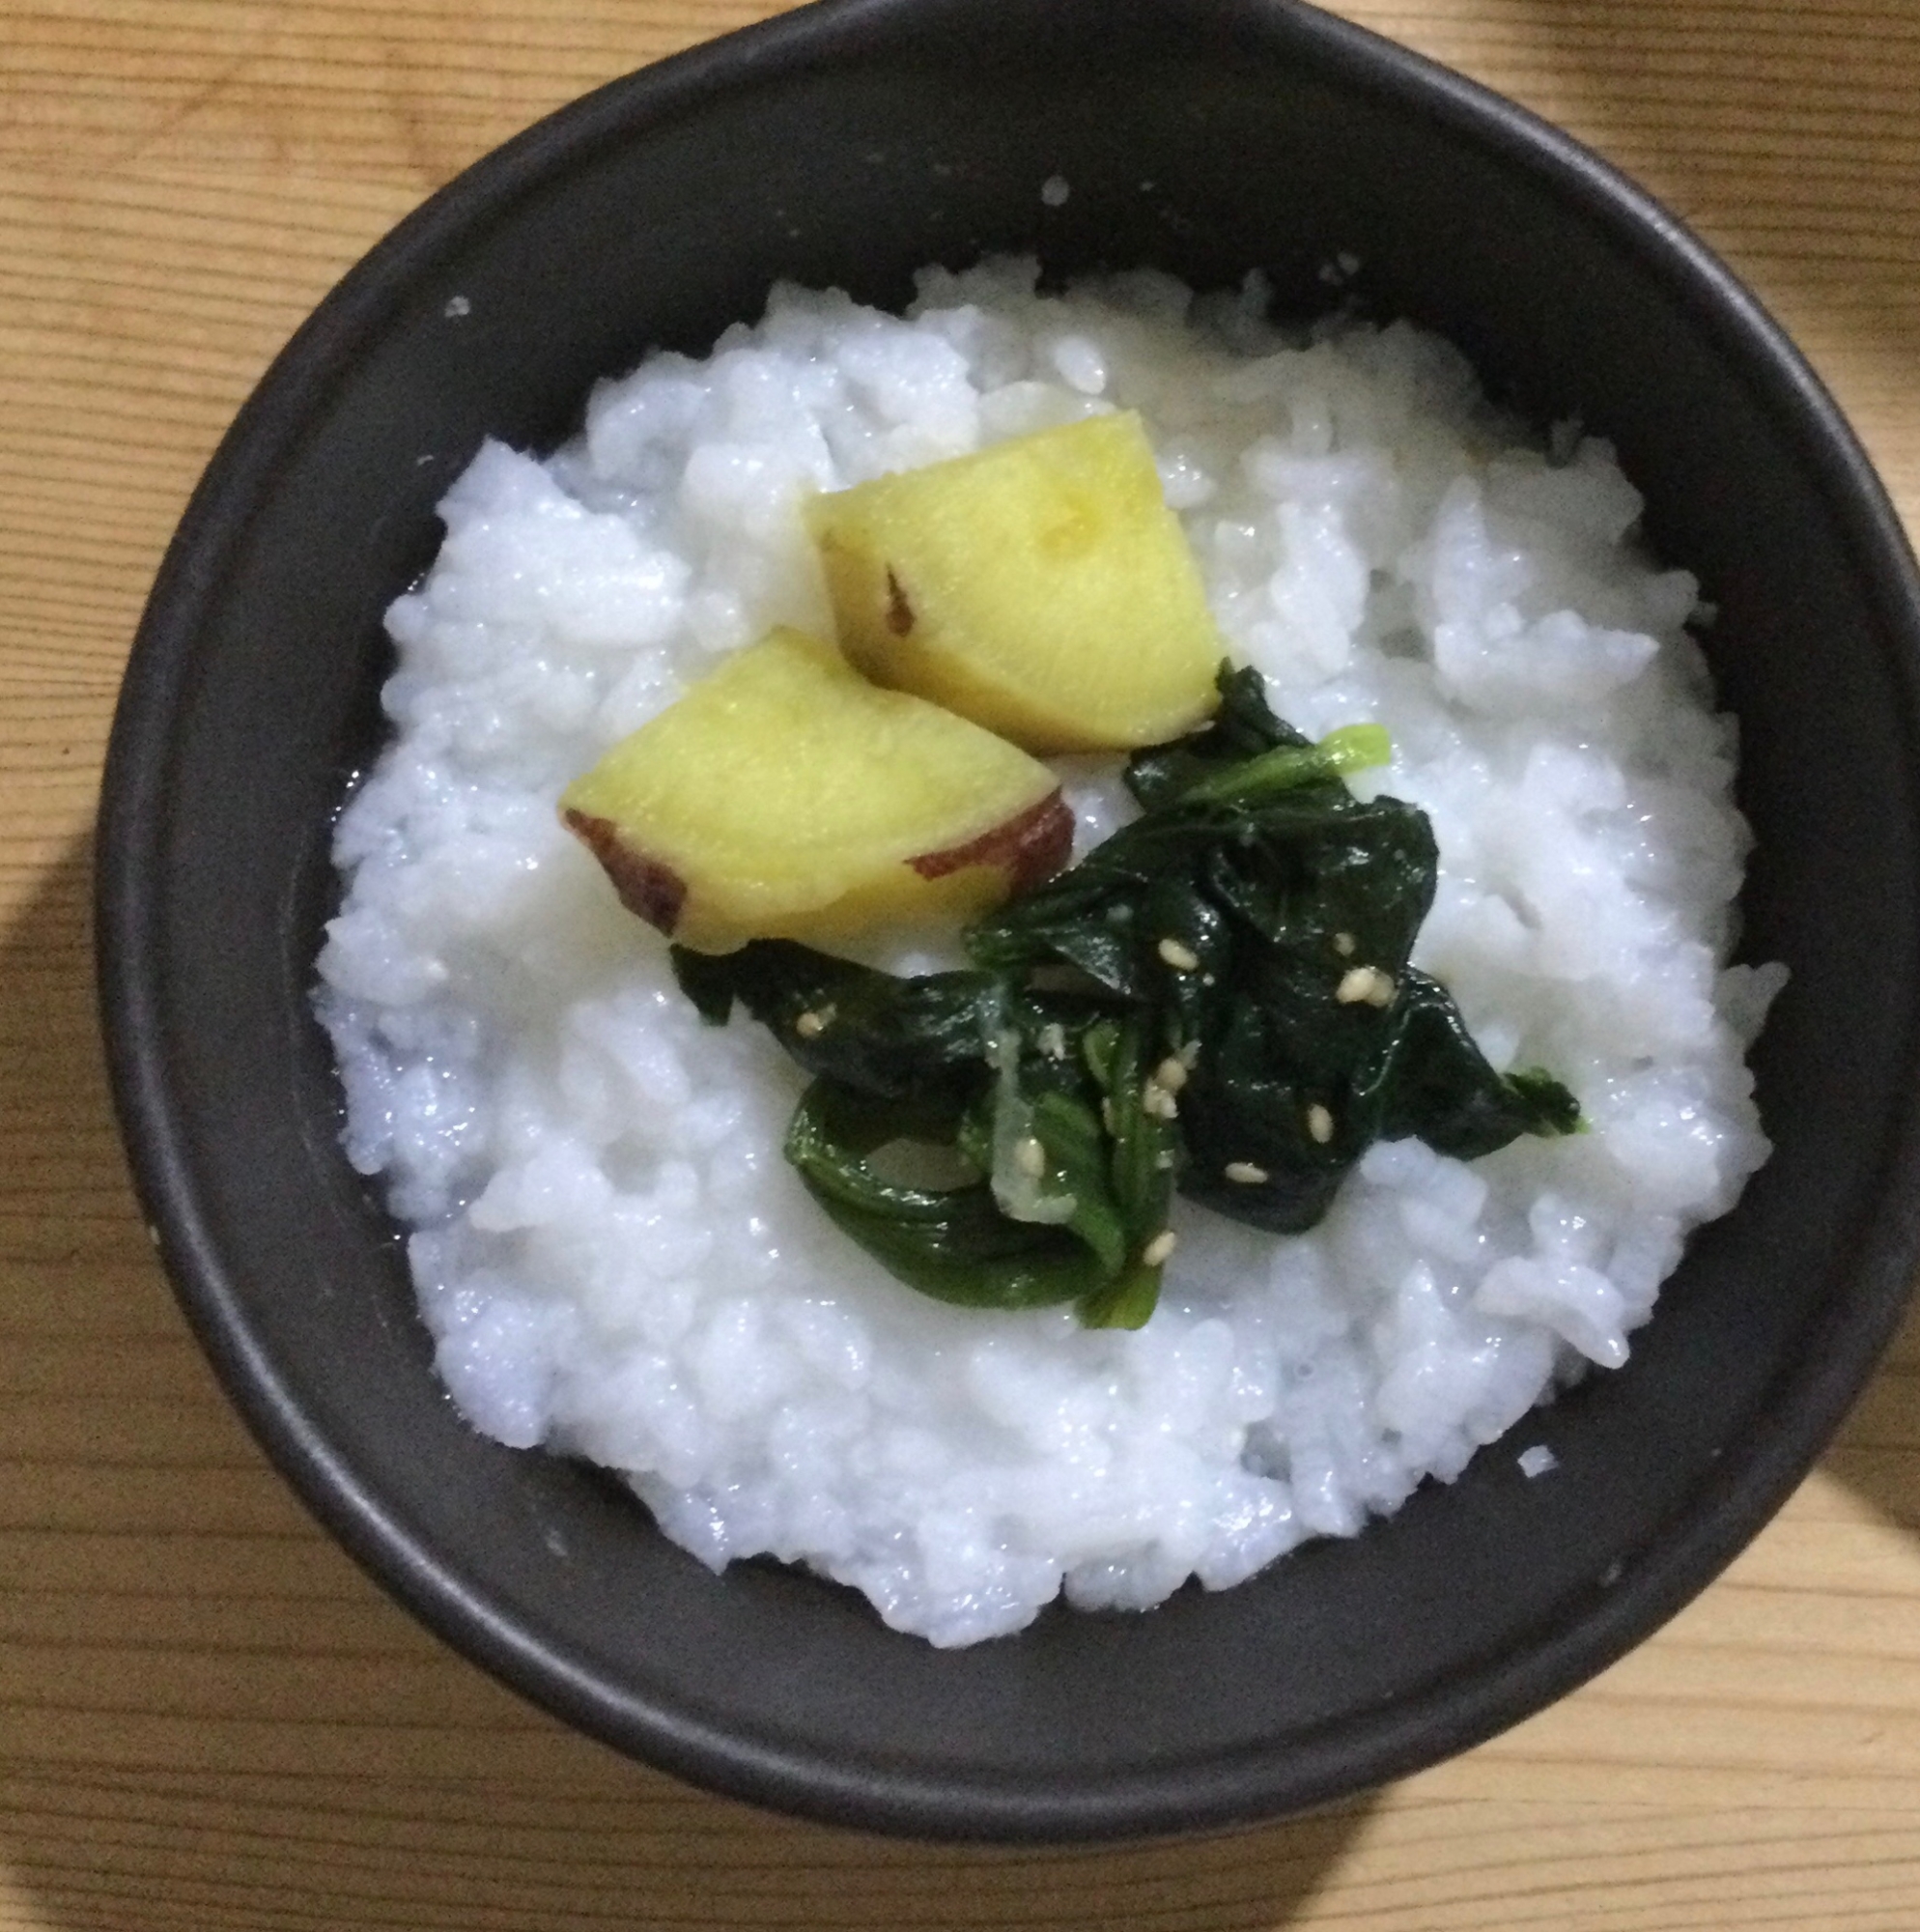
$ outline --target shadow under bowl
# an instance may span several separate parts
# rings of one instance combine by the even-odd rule
[[[1916,1252],[1920,596],[1901,530],[1854,440],[1790,346],[1723,267],[1603,164],[1519,110],[1384,43],[1285,0],[833,0],[662,64],[580,100],[478,164],[380,243],[297,334],[239,417],[184,518],[146,613],[114,728],[99,848],[101,989],[117,1094],[139,1185],[186,1311],[242,1413],[314,1511],[374,1575],[452,1644],[549,1709],[624,1750],[730,1794],[866,1828],[955,1836],[1070,1839],[1224,1825],[1304,1807],[1421,1767],[1529,1714],[1624,1653],[1704,1585],[1786,1497],[1836,1425],[1899,1317]],[[1264,270],[1283,313],[1324,309],[1328,262],[1355,257],[1354,299],[1451,336],[1499,397],[1539,423],[1572,417],[1615,441],[1659,554],[1696,570],[1720,611],[1708,653],[1744,734],[1740,798],[1759,838],[1743,901],[1747,957],[1788,961],[1793,977],[1753,1061],[1775,1153],[1736,1212],[1696,1238],[1625,1372],[1594,1379],[1528,1427],[1560,1460],[1551,1481],[1530,1482],[1498,1451],[1355,1540],[1312,1545],[1242,1587],[1127,1618],[1050,1612],[1021,1635],[950,1654],[888,1631],[854,1595],[771,1564],[713,1576],[659,1535],[618,1485],[568,1462],[506,1450],[465,1428],[436,1380],[395,1230],[341,1156],[337,1080],[308,1005],[322,925],[335,898],[328,832],[347,787],[379,744],[383,607],[433,556],[437,500],[487,435],[538,447],[570,430],[591,384],[663,345],[701,354],[782,276],[897,307],[919,266],[1036,249],[1049,275],[1150,263],[1205,287]]]

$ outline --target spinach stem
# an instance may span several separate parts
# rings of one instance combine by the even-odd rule
[[[1180,794],[1180,803],[1240,803],[1389,763],[1393,753],[1388,731],[1376,723],[1341,726],[1313,746],[1275,748],[1227,771],[1196,782]]]

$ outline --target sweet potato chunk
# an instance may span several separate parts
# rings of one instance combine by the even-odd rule
[[[782,629],[727,661],[672,706],[614,748],[562,795],[562,816],[602,862],[625,905],[679,942],[705,952],[725,952],[752,937],[789,937],[826,943],[880,921],[971,916],[1059,868],[1069,853],[1073,822],[1051,771],[1007,742],[918,697],[870,685],[827,642]]]
[[[1036,752],[1123,749],[1166,741],[1191,728],[1213,709],[1215,670],[1225,653],[1179,523],[1165,504],[1150,445],[1137,415],[1122,413],[1094,417],[809,500],[805,514],[821,554],[842,648],[876,682],[917,693]]]

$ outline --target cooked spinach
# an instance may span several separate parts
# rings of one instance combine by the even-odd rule
[[[1169,1122],[1146,1113],[1148,1090],[1142,1068],[1147,1016],[1101,997],[1063,996],[1023,987],[1017,976],[979,971],[899,979],[784,941],[761,940],[720,957],[673,949],[679,981],[708,1020],[723,1024],[737,998],[813,1078],[795,1114],[784,1151],[816,1200],[836,1223],[907,1284],[942,1299],[981,1307],[1024,1308],[1073,1300],[1090,1324],[1137,1326],[1151,1313],[1161,1270],[1144,1257],[1165,1229],[1178,1149]],[[935,1187],[889,1176],[880,1154],[903,1142],[949,1150],[967,1173],[958,1184]]]
[[[1303,1232],[1323,1216],[1346,1172],[1374,1140],[1418,1136],[1443,1153],[1471,1159],[1524,1134],[1571,1133],[1580,1123],[1574,1096],[1544,1072],[1501,1075],[1483,1059],[1446,989],[1407,963],[1434,892],[1438,857],[1426,814],[1395,799],[1356,800],[1341,779],[1389,755],[1379,727],[1353,726],[1313,745],[1272,715],[1258,672],[1222,668],[1217,716],[1193,737],[1136,754],[1125,775],[1143,813],[1070,869],[968,928],[970,969],[905,980],[774,939],[716,958],[674,949],[675,973],[705,1017],[721,1024],[737,999],[814,1078],[796,1114],[785,1151],[826,1212],[902,1281],[941,1299],[1007,1309],[1073,1300],[1089,1325],[1139,1326],[1151,1314],[1167,1251],[1167,1213],[1173,1188],[1231,1217],[1283,1235]],[[958,1183],[935,1188],[888,1178],[886,1150],[915,1141],[946,1150],[961,1164]]]

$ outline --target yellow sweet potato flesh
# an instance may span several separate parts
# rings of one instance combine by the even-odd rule
[[[755,937],[791,937],[830,945],[876,923],[972,916],[1065,863],[1073,823],[1051,771],[1004,740],[915,696],[879,688],[858,675],[832,644],[783,629],[726,661],[676,703],[611,750],[561,796],[562,816],[601,861],[628,907],[686,946],[721,952]]]
[[[821,555],[842,648],[870,679],[933,700],[1035,752],[1096,751],[1161,743],[1195,726],[1215,703],[1214,672],[1225,651],[1183,532],[1165,503],[1147,437],[1136,414],[1101,415],[808,500],[805,514]]]

